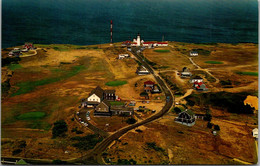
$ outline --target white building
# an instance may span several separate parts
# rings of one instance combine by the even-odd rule
[[[202,78],[199,76],[195,76],[195,77],[190,79],[190,83],[199,82],[197,83],[203,82],[203,78]]]
[[[146,75],[150,73],[144,66],[139,66],[137,69],[136,73],[139,75]]]
[[[137,46],[140,46],[141,44],[140,34],[138,32],[137,39]]]
[[[191,77],[192,76],[191,72],[185,71],[183,72],[181,72],[181,77]]]
[[[129,54],[119,54],[118,59],[122,59],[130,57],[129,56]]]
[[[159,42],[158,41],[157,46],[168,46],[168,43],[166,42]]]
[[[98,105],[103,99],[103,89],[101,87],[97,86],[90,94],[88,98],[87,96],[87,106],[90,107],[95,106],[93,105]]]
[[[196,51],[191,51],[190,54],[190,56],[198,56],[198,52]]]
[[[256,128],[252,130],[252,133],[253,137],[258,139],[258,128]]]

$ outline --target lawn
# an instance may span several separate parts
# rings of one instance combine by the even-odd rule
[[[154,50],[155,52],[164,53],[170,52],[170,50]]]
[[[106,83],[105,85],[110,86],[118,86],[123,85],[127,83],[127,81],[123,81],[118,80],[114,81],[111,81]]]
[[[7,67],[11,70],[14,71],[14,70],[22,68],[23,67],[19,64],[11,64]]]
[[[258,72],[244,72],[239,71],[235,72],[236,74],[243,75],[257,76],[258,76]]]
[[[115,101],[111,101],[110,104],[113,105],[124,105],[124,103],[123,102]]]
[[[36,111],[34,112],[30,112],[22,114],[18,116],[17,117],[18,120],[34,120],[43,118],[46,114],[45,112]]]
[[[19,87],[19,88],[16,92],[11,95],[14,96],[24,94],[34,90],[37,86],[39,86],[49,84],[60,81],[64,80],[73,76],[77,74],[82,70],[85,69],[85,66],[75,66],[71,68],[73,69],[66,72],[66,73],[62,75],[57,77],[58,76],[54,77],[40,80],[34,81],[32,81],[22,82],[15,85]]]
[[[223,62],[217,61],[206,61],[203,63],[216,64],[223,64]]]

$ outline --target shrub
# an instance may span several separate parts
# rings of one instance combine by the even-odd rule
[[[133,124],[136,123],[136,119],[132,118],[128,118],[126,122],[129,124]]]
[[[220,130],[220,129],[219,125],[214,125],[214,129],[218,131]]]
[[[166,151],[162,148],[157,146],[155,142],[147,142],[146,144],[148,147],[149,148],[153,149],[157,151],[163,151],[161,152]]]
[[[66,161],[63,161],[59,159],[55,159],[57,160],[53,160],[52,164],[57,165],[61,165],[66,164]]]
[[[213,125],[212,123],[208,122],[207,125],[208,128],[211,129],[212,129]]]
[[[56,121],[54,124],[54,128],[53,126],[52,132],[53,138],[60,137],[60,136],[64,136],[66,134],[64,133],[68,131],[68,128],[66,122],[63,120],[58,120],[60,121]]]
[[[77,148],[82,150],[86,150],[93,149],[97,143],[101,142],[103,139],[104,138],[96,134],[92,134],[90,135],[85,136],[81,137],[77,136],[76,137],[72,137],[71,140],[76,141],[78,142],[73,144],[71,145]]]
[[[22,152],[22,150],[20,149],[14,149],[16,150],[12,151],[12,155],[16,155]]]
[[[84,132],[80,130],[76,130],[76,134],[80,134],[84,133]]]
[[[174,110],[178,115],[181,111],[181,109],[177,107],[175,107]]]
[[[118,159],[117,164],[118,165],[136,165],[137,162],[135,160],[131,159],[130,160],[124,159]]]
[[[208,113],[207,112],[204,118],[205,121],[209,121],[210,122],[212,118],[212,115]]]

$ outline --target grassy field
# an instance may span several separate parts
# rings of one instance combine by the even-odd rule
[[[46,113],[44,112],[36,111],[34,112],[30,112],[22,114],[17,117],[18,120],[35,120],[40,119],[44,117],[45,117]]]
[[[9,69],[13,71],[17,69],[23,68],[22,67],[22,65],[18,64],[11,64],[8,66],[8,70]]]
[[[123,102],[115,101],[111,101],[110,104],[113,105],[124,105],[124,103]]]
[[[223,64],[223,62],[217,61],[205,61],[205,63],[212,64]]]
[[[118,80],[114,81],[111,81],[106,83],[105,85],[110,86],[120,86],[128,83],[126,82],[128,81],[123,81]]]
[[[19,88],[16,92],[11,95],[14,96],[24,94],[32,91],[38,86],[49,84],[60,81],[64,80],[73,76],[77,74],[82,70],[85,69],[85,66],[73,66],[71,70],[67,71],[62,75],[61,76],[57,76],[50,78],[34,81],[24,82],[18,83],[15,85],[19,87]],[[58,71],[60,70],[55,70]]]
[[[171,51],[169,50],[156,49],[156,50],[153,51],[155,52],[162,53],[166,53]]]
[[[258,72],[246,72],[239,71],[235,72],[236,74],[243,75],[256,76],[258,76]]]

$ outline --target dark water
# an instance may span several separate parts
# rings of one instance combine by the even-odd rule
[[[110,43],[110,20],[112,19],[114,23],[113,29],[114,33],[113,40],[117,42],[132,39],[139,31],[143,40],[156,40],[161,41],[164,34],[164,40],[175,41],[203,43],[218,42],[232,43],[243,42],[251,42],[258,43],[258,0],[2,0],[2,48],[11,46],[20,45],[26,42],[42,43],[46,44],[55,43],[60,43],[86,45],[91,44],[106,43]]]

